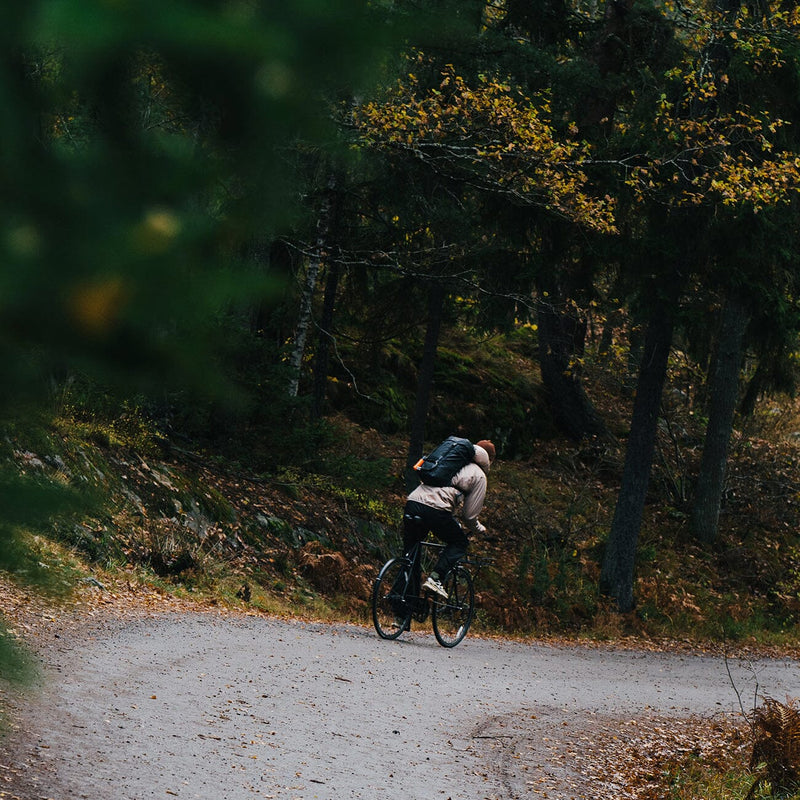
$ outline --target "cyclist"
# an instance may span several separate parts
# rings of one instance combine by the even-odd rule
[[[446,545],[422,587],[444,597],[448,596],[441,582],[454,565],[467,553],[468,537],[455,515],[460,506],[460,516],[468,531],[485,534],[486,529],[478,519],[483,507],[487,485],[487,474],[495,457],[495,446],[489,439],[476,442],[474,461],[461,468],[452,479],[449,486],[439,487],[421,484],[408,495],[404,510],[404,547],[406,554],[418,542],[424,539],[430,531]],[[418,586],[419,575],[414,582]]]

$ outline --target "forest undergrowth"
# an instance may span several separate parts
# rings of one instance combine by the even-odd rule
[[[602,640],[632,637],[643,643],[683,642],[706,647],[797,647],[800,604],[800,410],[792,399],[767,400],[735,431],[731,447],[718,541],[709,546],[693,540],[688,524],[693,483],[701,456],[704,421],[689,399],[686,360],[674,359],[663,404],[657,451],[638,547],[634,612],[620,615],[598,591],[599,572],[621,477],[631,389],[611,366],[586,359],[583,376],[588,392],[614,438],[576,442],[559,436],[547,418],[530,343],[472,341],[462,333],[451,344],[429,422],[431,442],[452,433],[492,438],[498,447],[482,519],[490,534],[472,539],[471,548],[495,561],[481,577],[478,627],[489,633],[534,637],[563,636]],[[80,509],[34,531],[41,548],[61,549],[85,571],[118,573],[178,593],[214,596],[220,601],[366,621],[370,583],[382,562],[397,550],[404,492],[405,434],[383,418],[380,403],[369,421],[358,402],[342,390],[324,422],[309,424],[303,407],[276,410],[282,417],[263,428],[222,417],[214,436],[192,436],[154,416],[146,407],[127,402],[113,407],[75,396],[61,398],[52,417],[3,441],[6,459],[32,481],[66,487],[80,493]]]
[[[623,464],[629,390],[606,365],[586,361],[586,388],[617,440],[573,442],[557,435],[545,417],[531,353],[513,346],[498,367],[499,343],[493,343],[484,369],[485,342],[471,345],[463,338],[454,343],[449,361],[448,391],[470,397],[467,429],[459,421],[460,410],[447,395],[434,398],[430,438],[457,433],[492,437],[499,446],[482,519],[490,534],[472,541],[473,550],[495,561],[478,579],[475,634],[613,644],[636,648],[702,650],[722,655],[777,653],[800,656],[797,615],[800,610],[800,483],[798,479],[800,416],[791,400],[762,402],[755,417],[735,432],[718,543],[704,547],[692,539],[688,525],[692,481],[701,455],[703,422],[680,388],[686,367],[676,360],[663,406],[656,462],[639,542],[634,612],[619,615],[598,589],[599,574]],[[16,579],[43,578],[67,603],[75,586],[128,598],[154,592],[191,603],[211,604],[241,611],[368,624],[370,585],[383,561],[398,550],[407,438],[379,416],[372,423],[341,396],[322,425],[306,426],[300,408],[269,436],[242,429],[217,448],[213,440],[167,429],[145,408],[127,402],[114,413],[64,396],[51,420],[4,441],[5,457],[30,479],[79,489],[85,504],[48,528],[30,532],[31,550]],[[659,766],[658,792],[642,778],[637,797],[743,798],[758,778],[739,743],[724,760],[719,749],[682,746]],[[501,420],[491,418],[498,394],[514,390]],[[457,375],[482,383],[481,393],[467,394]],[[767,797],[772,785],[765,778],[749,796]],[[738,722],[723,733],[742,743]],[[314,447],[297,447],[298,430]]]

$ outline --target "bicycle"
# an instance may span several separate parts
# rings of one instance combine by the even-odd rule
[[[428,591],[421,593],[418,585],[423,561],[433,561],[432,554],[444,548],[444,544],[425,540],[414,545],[407,554],[389,559],[383,566],[374,582],[372,594],[372,616],[375,629],[381,638],[394,640],[410,629],[411,621],[424,623],[430,613],[434,635],[441,646],[450,648],[455,647],[466,636],[474,616],[475,600],[473,575],[467,567],[474,567],[476,576],[482,567],[493,562],[489,559],[464,556],[442,581],[447,594],[446,599]],[[426,551],[430,551],[429,557],[424,557]]]

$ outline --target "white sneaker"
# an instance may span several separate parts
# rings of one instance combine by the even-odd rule
[[[435,593],[446,600],[447,596],[447,592],[439,581],[432,577],[428,577],[424,583],[422,588]]]

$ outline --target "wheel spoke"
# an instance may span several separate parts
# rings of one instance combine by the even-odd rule
[[[448,593],[447,599],[436,599],[433,610],[432,621],[435,635],[441,645],[447,647],[455,647],[466,635],[472,619],[474,608],[474,586],[470,575],[464,567],[457,566],[447,577],[443,583]]]
[[[381,638],[394,639],[400,636],[409,624],[413,605],[406,598],[410,562],[403,558],[396,558],[389,561],[382,569],[373,587],[372,604],[373,623]]]

